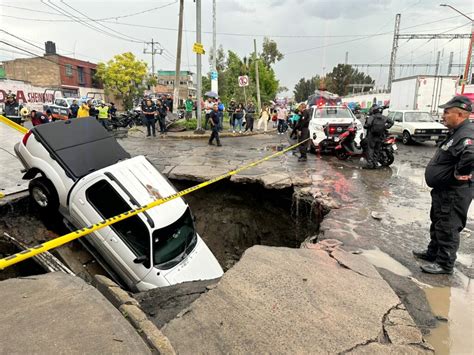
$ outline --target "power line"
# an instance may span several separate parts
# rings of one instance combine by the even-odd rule
[[[288,38],[300,38],[304,39],[311,38],[339,38],[356,37],[367,38],[367,36],[379,35],[378,33],[370,34],[355,34],[333,35],[292,35],[270,34],[251,34],[227,32],[216,32],[220,36],[250,37]],[[92,19],[92,21],[100,21],[116,25],[128,26],[133,27],[173,31],[177,32],[176,28],[145,25],[112,21],[108,19]],[[4,17],[12,18],[30,21],[55,22],[76,22],[80,18],[67,20],[43,19],[33,19],[8,15],[1,15]],[[403,30],[422,26],[434,23],[437,23],[458,17],[459,16],[450,17],[424,23],[403,28]],[[204,31],[201,33],[212,34],[212,31]],[[195,33],[195,30],[186,30],[185,32]],[[83,18],[81,21],[86,22]],[[48,14],[59,15],[53,13]]]
[[[67,4],[64,0],[60,0],[61,2],[72,10],[75,11],[81,15],[103,27],[107,29],[113,33],[115,33],[126,38],[128,38],[132,41],[136,43],[143,43],[144,41],[127,35],[117,31],[107,26],[102,24],[96,20],[94,20],[89,17],[82,12],[71,6]]]
[[[173,2],[165,4],[165,5],[155,7],[145,10],[125,15],[114,16],[103,18],[95,19],[95,21],[100,21],[111,20],[115,19],[131,17],[145,13],[150,12],[170,6],[176,3],[177,3],[177,1],[173,1]],[[62,15],[49,12],[16,6],[10,5],[0,4],[0,6],[5,7],[17,9],[24,11],[28,11],[38,13],[43,13],[53,15],[62,16]],[[49,20],[45,20],[43,21],[47,21]]]
[[[75,17],[75,15],[60,7],[56,5],[50,0],[48,0],[48,4],[45,0],[41,0],[41,4],[42,3],[47,6],[69,18],[71,18],[73,21],[83,25],[97,32],[116,38],[130,42],[138,43],[137,42],[137,41],[131,40],[117,35],[113,33],[110,33],[99,28],[80,19]]]

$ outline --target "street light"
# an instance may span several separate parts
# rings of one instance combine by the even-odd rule
[[[474,33],[474,20],[465,14],[461,12],[452,6],[447,4],[440,4],[440,6],[447,7],[448,7],[465,17],[471,21],[471,37],[470,39],[465,68],[463,77],[463,81],[461,89],[461,94],[464,94],[465,83],[467,82],[468,78],[467,78],[469,71],[470,62],[472,54],[473,41]]]

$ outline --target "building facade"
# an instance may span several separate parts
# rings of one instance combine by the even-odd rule
[[[3,62],[3,66],[6,78],[12,80],[17,80],[30,83],[35,86],[44,87],[60,90],[64,96],[80,96],[84,92],[104,93],[102,84],[93,78],[96,72],[97,64],[60,55],[56,53],[55,43],[51,42],[46,42],[46,52],[43,57],[25,58],[20,58]]]
[[[157,73],[157,84],[154,89],[155,93],[159,95],[161,94],[170,95],[174,95],[174,87],[175,75],[176,71],[159,70]],[[194,85],[193,73],[189,71],[180,71],[179,80],[179,102],[183,102],[191,94],[194,98],[196,94],[196,88]]]

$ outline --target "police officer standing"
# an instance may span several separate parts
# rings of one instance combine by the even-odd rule
[[[393,125],[393,120],[390,119],[382,114],[382,111],[387,107],[374,105],[370,110],[370,115],[364,125],[364,127],[367,131],[367,164],[366,168],[370,169],[374,169],[378,166],[379,154],[382,147],[382,143],[385,136],[385,131]]]
[[[306,109],[306,104],[302,103],[299,108],[299,114],[301,117],[296,124],[295,129],[299,132],[298,139],[298,143],[308,139],[310,135],[309,130],[309,123],[311,119],[310,115],[310,111]],[[307,161],[307,154],[308,140],[300,145],[300,156],[298,159],[299,162],[303,162]]]
[[[456,253],[459,247],[459,234],[465,226],[469,207],[471,203],[473,190],[472,183],[472,172],[474,164],[474,126],[469,120],[469,116],[472,111],[472,102],[465,96],[456,96],[445,104],[438,107],[445,109],[442,117],[443,123],[450,131],[447,137],[440,145],[425,170],[425,179],[428,186],[432,188],[431,193],[432,201],[430,215],[431,222],[430,233],[431,239],[427,249],[422,251],[412,251],[415,257],[432,262],[431,264],[421,266],[422,271],[432,274],[452,274],[456,257]]]

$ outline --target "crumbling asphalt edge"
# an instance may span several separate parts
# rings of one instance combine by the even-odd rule
[[[149,320],[144,312],[140,308],[138,302],[117,284],[105,276],[101,275],[96,275],[93,281],[93,285],[102,293],[104,297],[112,303],[125,317],[134,327],[137,331],[148,344],[152,350],[156,351],[160,354],[167,355],[175,355],[176,353],[168,338]]]

